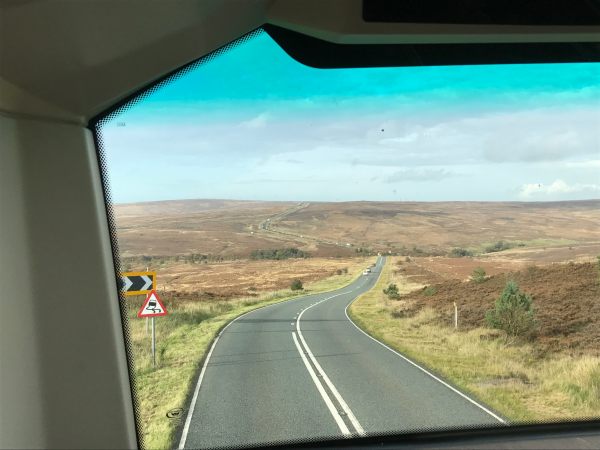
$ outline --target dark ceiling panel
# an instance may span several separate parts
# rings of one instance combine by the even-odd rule
[[[570,25],[600,25],[600,1],[595,0],[414,0],[363,0],[363,19],[367,22],[411,23],[500,25]]]

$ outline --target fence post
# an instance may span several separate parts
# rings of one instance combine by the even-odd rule
[[[458,313],[457,306],[456,302],[452,302],[454,303],[454,326],[456,330],[458,327]]]

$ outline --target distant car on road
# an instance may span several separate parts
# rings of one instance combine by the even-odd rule
[[[363,271],[363,275],[367,275],[371,272],[370,268],[368,268]]]

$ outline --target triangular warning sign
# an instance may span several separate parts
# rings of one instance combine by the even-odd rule
[[[157,293],[153,289],[147,296],[142,306],[138,312],[138,317],[142,318],[145,317],[150,317],[163,316],[167,315],[167,311],[159,297]]]

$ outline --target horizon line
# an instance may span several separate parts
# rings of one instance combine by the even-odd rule
[[[179,199],[151,200],[144,201],[122,202],[111,202],[110,205],[115,206],[121,206],[153,203],[186,202],[200,201],[213,202],[235,202],[258,203],[306,203],[325,204],[334,203],[338,204],[349,203],[497,203],[517,203],[521,204],[538,203],[564,203],[587,202],[595,202],[600,201],[600,198],[565,200],[342,200],[338,201],[308,200],[280,200],[248,199],[222,198],[181,198]]]

